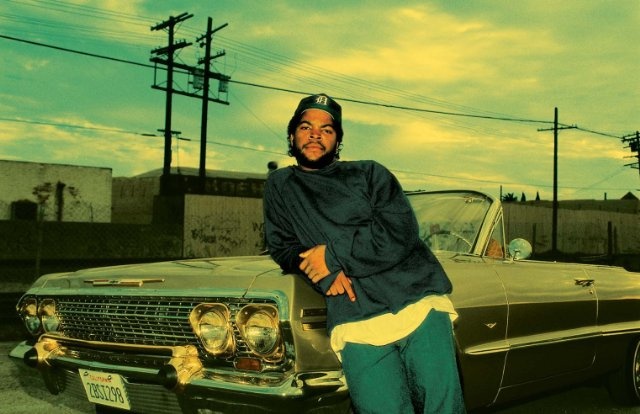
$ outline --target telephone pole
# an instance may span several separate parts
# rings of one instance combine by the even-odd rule
[[[212,27],[212,18],[208,17],[207,28],[206,33],[196,40],[205,48],[205,57],[198,60],[198,64],[204,65],[203,74],[202,101],[201,126],[201,136],[199,174],[201,186],[203,191],[206,175],[206,144],[207,138],[208,116],[210,78],[215,77],[222,81],[221,74],[211,72],[210,65],[213,60],[226,54],[224,50],[217,53],[213,56],[211,54],[211,49],[213,34],[229,25],[226,23],[214,29]]]
[[[558,253],[557,248],[557,238],[558,216],[558,198],[557,194],[558,188],[558,131],[561,129],[573,129],[578,127],[576,126],[567,126],[559,127],[558,122],[558,110],[557,106],[554,110],[554,126],[550,129],[540,129],[537,131],[546,131],[553,130],[554,134],[553,175],[553,200],[552,205],[553,209],[552,218],[552,254],[555,255]]]
[[[204,69],[199,69],[195,66],[185,64],[174,61],[174,52],[182,48],[193,45],[184,41],[174,43],[174,29],[177,24],[192,17],[192,14],[184,13],[176,17],[171,16],[168,20],[150,28],[153,30],[168,29],[169,37],[168,46],[152,50],[153,56],[150,60],[156,64],[154,71],[154,83],[151,88],[167,91],[164,135],[165,139],[165,147],[163,177],[162,182],[166,183],[170,175],[171,153],[171,144],[172,132],[171,127],[172,95],[175,94],[202,99],[200,174],[203,190],[206,173],[206,145],[208,102],[211,101],[228,105],[229,101],[220,99],[220,93],[227,93],[228,83],[230,77],[210,70],[210,62],[225,54],[224,50],[212,56],[211,51],[212,35],[228,25],[226,23],[218,28],[212,29],[212,18],[208,19],[207,32],[197,40],[205,49],[205,58],[199,59],[198,64],[204,64]],[[202,92],[198,94],[183,90],[173,88],[173,75],[175,69],[179,69],[191,76],[193,88]],[[167,80],[166,85],[159,85],[157,79],[157,64],[163,65],[167,66]],[[209,97],[210,79],[219,79],[218,97]],[[161,194],[165,187],[161,185]]]
[[[636,133],[632,134],[622,137],[622,143],[629,143],[628,147],[631,152],[637,153],[633,156],[625,157],[626,158],[635,158],[639,161],[629,164],[625,164],[625,166],[629,166],[632,168],[638,169],[640,176],[640,131],[636,131]]]
[[[151,27],[151,31],[167,29],[168,33],[168,46],[155,49],[150,52],[156,56],[149,59],[155,63],[165,64],[167,68],[166,93],[165,114],[164,141],[164,155],[163,172],[160,191],[163,195],[166,190],[166,181],[170,175],[171,161],[172,156],[171,151],[172,132],[171,125],[173,82],[173,74],[175,66],[174,57],[176,51],[192,44],[182,40],[174,43],[174,33],[176,25],[194,16],[185,12],[176,17],[170,16],[168,20]],[[166,60],[161,59],[160,56],[166,56]]]

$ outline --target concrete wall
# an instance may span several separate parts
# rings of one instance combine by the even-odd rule
[[[262,198],[248,198],[219,196],[185,195],[184,210],[184,253],[186,257],[204,257],[250,255],[258,254],[264,250],[263,215]]]
[[[112,223],[124,223],[149,224],[153,222],[154,200],[154,196],[160,193],[160,181],[158,177],[117,177],[113,179],[112,204],[113,208],[112,219]]]
[[[611,253],[616,254],[631,254],[640,255],[640,215],[605,211],[586,211],[565,209],[559,208],[558,213],[557,248],[560,252],[569,254],[600,255]],[[534,252],[539,253],[549,252],[552,248],[552,232],[553,208],[536,207],[519,203],[503,203],[504,210],[506,234],[508,240],[518,237],[526,239],[532,243]]]
[[[12,215],[12,202],[26,202],[34,204],[44,221],[82,222],[111,222],[111,209],[112,173],[110,168],[101,168],[0,160],[0,220],[9,220]]]

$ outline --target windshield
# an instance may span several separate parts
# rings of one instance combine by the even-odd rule
[[[420,236],[433,251],[441,250],[462,253],[471,253],[476,243],[478,235],[492,200],[483,194],[470,192],[437,192],[433,193],[409,193],[408,197],[415,212],[420,229]]]

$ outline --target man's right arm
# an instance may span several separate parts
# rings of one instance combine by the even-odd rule
[[[263,201],[264,209],[264,223],[265,239],[269,253],[285,272],[299,274],[318,291],[324,295],[331,296],[342,294],[347,294],[353,302],[356,298],[349,278],[341,271],[330,275],[315,283],[299,268],[303,259],[300,254],[306,252],[312,247],[305,247],[299,240],[288,216],[286,207],[274,183],[268,180],[265,186]]]
[[[292,227],[290,220],[287,220],[287,214],[286,209],[274,184],[268,180],[265,186],[264,196],[263,200],[264,206],[264,225],[265,239],[269,254],[280,266],[284,272],[301,273],[299,266],[302,260],[299,254],[309,249],[301,244]]]

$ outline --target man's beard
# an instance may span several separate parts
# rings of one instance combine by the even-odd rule
[[[337,145],[334,146],[333,149],[327,152],[319,158],[315,160],[311,160],[307,158],[301,150],[295,144],[291,144],[291,153],[296,159],[299,166],[310,169],[320,169],[329,165],[333,163],[336,159]]]

